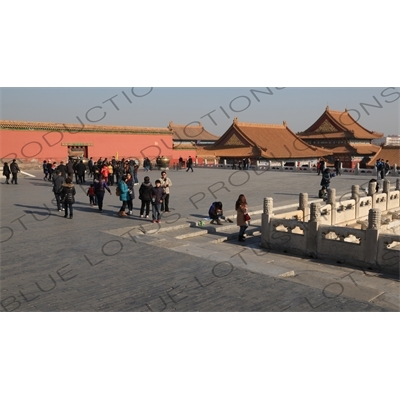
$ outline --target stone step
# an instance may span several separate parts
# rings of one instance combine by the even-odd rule
[[[203,236],[208,234],[209,233],[207,229],[203,229],[195,227],[191,227],[189,228],[179,229],[178,231],[174,231],[174,235],[175,239],[177,239],[181,240],[198,236]]]
[[[229,231],[222,231],[211,233],[204,235],[199,235],[186,238],[189,243],[197,244],[216,243],[220,243],[225,242],[231,240],[238,240],[238,234],[239,228],[236,226]],[[261,226],[256,226],[250,227],[246,230],[246,236],[248,237],[259,236],[261,233]]]

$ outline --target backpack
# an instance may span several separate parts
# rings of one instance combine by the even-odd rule
[[[115,191],[116,196],[120,196],[121,194],[120,188],[118,185],[116,188],[116,193]]]

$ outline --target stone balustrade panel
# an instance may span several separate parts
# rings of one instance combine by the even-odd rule
[[[387,205],[386,203],[387,199],[387,195],[386,193],[382,193],[380,194],[376,194],[375,199],[375,204],[374,208],[380,209],[382,211],[386,211]]]
[[[366,246],[365,247],[366,232],[355,228],[341,227],[329,225],[320,225],[318,230],[317,241],[317,253],[318,257],[326,257],[334,259],[341,262],[346,261],[351,261],[356,262],[359,264],[363,264],[364,262]]]
[[[384,273],[394,274],[398,276],[400,275],[400,235],[388,234],[380,234],[378,241],[377,260],[377,264],[381,271]]]
[[[330,225],[332,222],[332,207],[330,204],[326,204],[322,206],[321,206],[320,210],[321,214],[320,221],[321,224],[325,224]]]
[[[340,203],[336,203],[336,224],[345,223],[343,222],[354,220],[356,219],[356,214],[355,205],[356,201],[354,199],[350,199],[350,200],[341,201]]]
[[[307,236],[308,228],[306,223],[299,221],[272,217],[270,223],[270,227],[269,244],[271,248],[281,249],[303,254],[307,252]]]
[[[369,213],[369,209],[373,208],[372,207],[372,197],[370,196],[359,197],[359,218],[366,217],[367,217]]]
[[[394,190],[396,191],[392,191],[389,193],[388,202],[388,210],[400,207],[400,191],[398,190]]]

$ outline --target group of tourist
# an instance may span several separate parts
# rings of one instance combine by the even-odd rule
[[[383,180],[385,176],[389,174],[390,170],[390,165],[388,160],[386,160],[386,162],[382,159],[381,158],[376,161],[375,165],[377,172],[377,179],[381,179]]]
[[[106,191],[111,195],[110,186],[117,182],[116,192],[122,204],[117,216],[124,217],[133,214],[134,186],[138,185],[138,163],[132,160],[125,160],[117,161],[114,156],[110,161],[101,158],[94,162],[91,157],[88,164],[89,175],[93,180],[86,193],[89,198],[89,204],[93,207],[97,206],[102,213],[104,196]],[[64,211],[64,218],[73,219],[73,205],[75,201],[76,190],[73,183],[74,173],[76,184],[86,183],[86,166],[82,160],[69,160],[65,165],[62,160],[58,165],[50,160],[44,160],[43,165],[44,180],[52,182],[54,194],[59,212]],[[150,210],[152,204],[152,223],[161,223],[162,213],[170,213],[169,205],[171,181],[166,171],[161,171],[161,179],[156,180],[154,186],[150,183],[150,178],[146,175],[139,189],[139,201],[141,199],[140,218],[149,218]],[[239,228],[239,241],[243,242],[245,232],[248,226],[249,217],[247,201],[244,195],[240,195],[235,204],[235,209],[237,213],[237,224]],[[18,184],[17,177],[20,170],[15,158],[9,166],[7,162],[3,163],[3,174],[6,178],[6,184],[9,184],[10,175],[12,174],[11,183]],[[214,202],[209,209],[209,215],[211,222],[221,225],[221,220],[225,220],[221,202]],[[187,167],[193,171],[191,157],[187,161]],[[150,167],[146,162],[145,170]],[[228,218],[228,222],[234,222]]]
[[[249,157],[238,160],[234,159],[232,165],[232,169],[237,170],[235,169],[244,170],[248,170],[250,169],[251,161]]]
[[[9,166],[7,162],[4,162],[3,167],[3,176],[5,176],[6,180],[5,184],[9,184],[10,176],[11,175],[12,175],[11,184],[18,184],[18,174],[20,171],[19,167],[16,161],[16,159],[13,159]]]
[[[132,160],[125,160],[117,161],[113,156],[110,161],[101,158],[93,163],[92,157],[88,162],[89,175],[93,180],[86,193],[89,198],[89,204],[93,207],[98,207],[100,213],[103,212],[103,205],[105,193],[112,194],[109,186],[117,185],[116,193],[122,204],[117,216],[122,217],[133,215],[133,200],[135,199],[134,186],[139,185],[137,172],[140,165]],[[70,159],[66,165],[62,160],[57,167],[55,163],[43,161],[44,180],[51,180],[53,184],[53,191],[59,212],[65,211],[65,217],[73,217],[73,206],[76,192],[72,181],[74,173],[76,184],[85,183],[86,166],[81,159],[74,162]],[[161,222],[161,212],[169,213],[169,199],[172,182],[165,171],[161,171],[161,178],[155,181],[154,186],[150,183],[150,179],[147,175],[139,189],[139,201],[141,199],[140,218],[149,218],[151,203],[152,207],[152,223]]]

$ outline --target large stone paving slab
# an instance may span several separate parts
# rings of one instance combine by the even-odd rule
[[[233,243],[213,244],[189,242],[176,239],[165,231],[144,235],[140,226],[151,226],[150,222],[138,218],[138,201],[134,201],[136,216],[122,219],[115,216],[121,203],[115,195],[107,195],[103,215],[89,206],[85,192],[86,186],[78,189],[73,220],[66,220],[55,210],[50,185],[43,181],[39,172],[37,178],[22,178],[18,186],[1,184],[1,311],[284,311],[373,311],[392,310],[396,301],[397,282],[386,289],[382,282],[394,283],[379,277],[367,277],[370,292],[364,299],[355,295],[346,288],[341,294],[338,285],[323,290],[332,277],[338,279],[335,272],[331,276],[323,265],[325,278],[320,280],[316,276],[322,266],[316,266],[306,273],[294,265],[295,260],[286,259],[279,255],[267,254],[262,262],[257,254],[257,237],[243,247]],[[214,200],[212,193],[217,194],[231,212],[237,196],[242,192],[246,194],[252,207],[261,208],[263,196],[273,196],[278,199],[275,205],[290,204],[296,201],[305,184],[312,189],[319,186],[319,177],[314,177],[317,183],[310,184],[310,175],[283,173],[266,173],[252,177],[242,186],[229,185],[237,175],[232,178],[229,171],[196,170],[194,174],[169,172],[174,184],[171,196],[171,206],[176,209],[163,219],[163,226],[178,224],[176,216],[189,222],[206,216],[209,205]],[[363,180],[345,177],[336,181],[344,193],[348,186]],[[245,265],[239,256],[231,257],[243,249],[248,253]],[[138,229],[137,241],[125,233],[133,228]],[[297,271],[297,277],[287,278],[279,276],[292,270]],[[215,192],[219,185],[209,186],[219,182],[226,183],[226,189]],[[204,200],[193,204],[190,200],[201,198],[197,193],[204,193]],[[361,285],[368,285],[358,276],[355,280]],[[151,172],[151,180],[159,176],[158,172]]]

